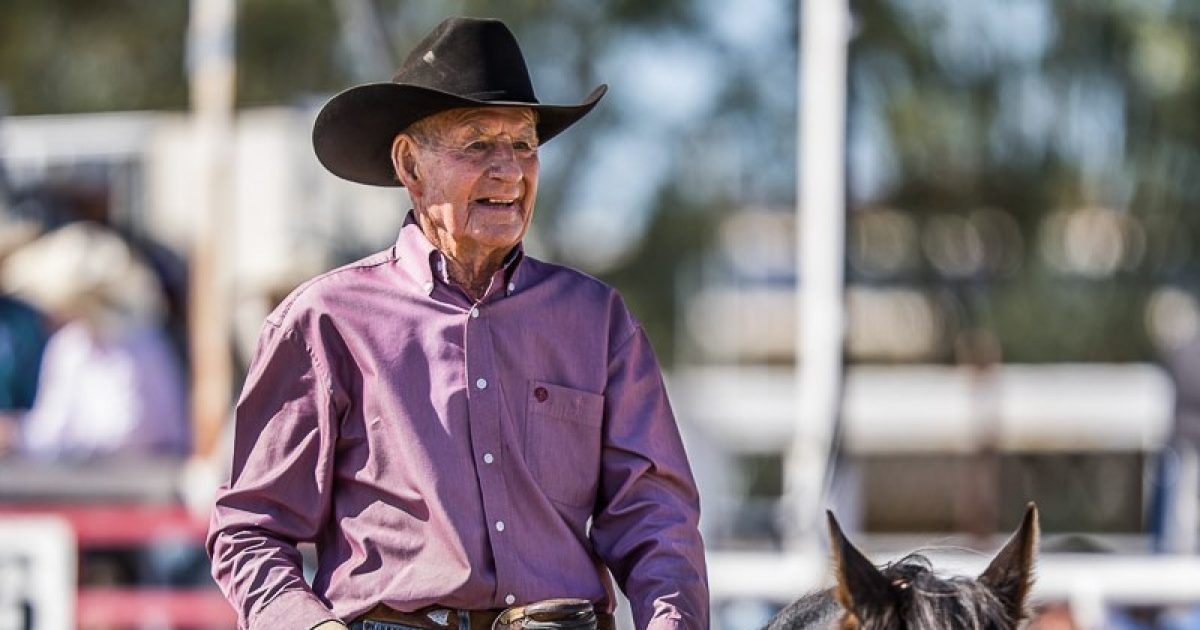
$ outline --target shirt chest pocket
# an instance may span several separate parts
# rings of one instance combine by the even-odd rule
[[[533,476],[548,497],[560,503],[577,507],[590,506],[594,501],[600,473],[602,442],[601,437],[604,399],[602,395],[539,381],[530,381],[527,394],[525,449],[526,460]]]

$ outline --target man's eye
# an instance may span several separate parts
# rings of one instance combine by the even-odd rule
[[[470,143],[466,146],[466,150],[473,152],[488,152],[491,148],[491,143],[486,141],[479,140]]]
[[[517,141],[512,144],[515,151],[526,152],[536,151],[536,147],[533,143],[525,141]]]

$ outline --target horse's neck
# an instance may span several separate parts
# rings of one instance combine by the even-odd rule
[[[821,630],[838,628],[844,611],[834,597],[832,589],[807,594],[786,607],[771,620],[765,630]]]

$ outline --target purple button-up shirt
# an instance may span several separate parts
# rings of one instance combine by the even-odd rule
[[[696,490],[654,355],[644,332],[613,289],[581,273],[517,254],[493,278],[485,296],[476,303],[438,272],[441,258],[409,216],[393,249],[320,276],[296,290],[267,320],[240,400],[231,480],[217,495],[208,542],[215,579],[237,609],[242,628],[304,630],[330,618],[353,619],[380,603],[405,612],[431,605],[481,610],[557,597],[586,597],[611,612],[615,601],[606,566],[629,599],[637,628],[708,628],[709,607]],[[319,563],[310,589],[302,577],[298,541],[315,541]]]

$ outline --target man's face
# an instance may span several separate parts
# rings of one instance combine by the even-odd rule
[[[411,160],[405,165],[404,149],[393,153],[398,169],[411,170],[415,177],[399,174],[410,192],[422,226],[441,249],[460,261],[480,256],[503,255],[522,239],[532,219],[539,171],[536,125],[531,109],[491,107],[450,110],[420,121],[408,136],[415,136]]]

